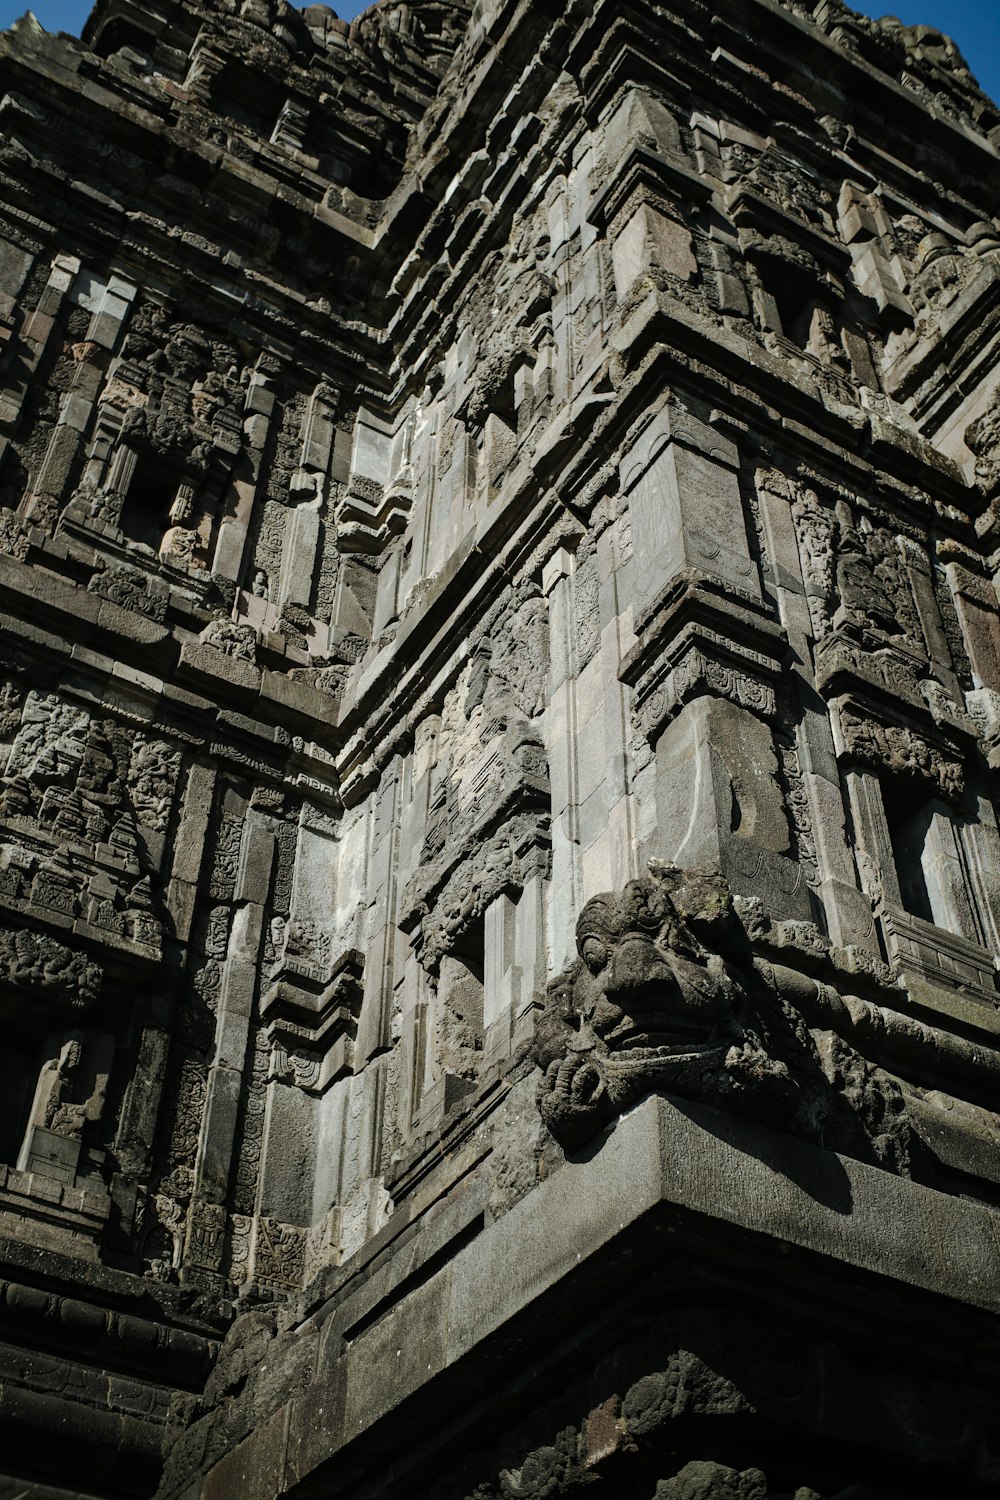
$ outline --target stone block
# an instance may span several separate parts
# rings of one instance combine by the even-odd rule
[[[637,278],[654,270],[662,270],[686,282],[698,271],[691,233],[683,222],[659,211],[648,203],[638,207],[615,238],[612,250],[616,290],[620,300],[624,300]]]
[[[252,706],[260,690],[262,672],[248,662],[226,654],[212,646],[196,642],[182,644],[176,673],[184,683],[189,683],[207,693],[216,701],[227,698]]]
[[[274,1413],[231,1451],[211,1472],[202,1492],[202,1500],[227,1500],[238,1495],[248,1500],[272,1500],[280,1491],[285,1468],[287,1432],[289,1412],[286,1407]]]

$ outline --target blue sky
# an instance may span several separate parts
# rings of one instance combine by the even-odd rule
[[[893,8],[892,1],[870,4],[862,0],[853,7],[873,16],[894,12],[906,24],[925,23],[945,31],[955,39],[980,83],[996,100],[1000,101],[1000,5],[997,0],[900,0]],[[51,31],[64,30],[78,35],[90,7],[89,0],[27,0],[41,23]],[[9,25],[28,7],[24,0],[0,0],[0,29]],[[351,19],[366,6],[342,0],[334,7],[342,18]]]

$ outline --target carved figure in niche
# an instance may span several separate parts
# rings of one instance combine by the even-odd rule
[[[796,481],[786,480],[780,474],[761,472],[758,481],[760,487],[790,499],[793,519],[797,536],[814,638],[818,641],[829,632],[833,591],[834,543],[835,524],[832,515],[820,504],[815,492]]]
[[[18,1158],[18,1168],[72,1181],[79,1169],[81,1148],[86,1144],[86,1128],[98,1125],[103,1113],[114,1043],[107,1034],[74,1030],[49,1033],[41,1050],[45,1059],[40,1068]],[[61,1137],[62,1144],[55,1143],[53,1137]]]
[[[186,567],[204,561],[225,490],[242,445],[243,378],[237,349],[192,324],[172,321],[166,307],[140,303],[130,321],[119,370],[102,392],[85,474],[78,496],[94,518],[118,526],[134,541],[155,551],[161,559]]]
[[[803,340],[803,349],[822,364],[837,368],[846,375],[850,375],[850,363],[841,339],[836,317],[827,303],[817,298],[808,309],[807,331]]]
[[[445,699],[437,735],[438,751],[420,863],[401,898],[401,926],[414,934],[416,952],[427,972],[436,973],[443,953],[450,952],[498,895],[519,890],[533,877],[547,873],[549,858],[549,812],[548,765],[537,719],[542,708],[548,668],[547,605],[536,585],[527,583],[492,613],[472,645],[469,661]]]
[[[917,314],[914,329],[901,330],[899,347],[906,348],[919,338],[935,338],[942,315],[990,264],[995,265],[1000,242],[996,224],[987,220],[971,226],[964,234],[956,228],[947,234],[911,213],[900,217],[892,228],[897,252],[908,273],[906,293]]]
[[[532,365],[539,350],[551,339],[551,306],[555,288],[555,281],[541,269],[549,254],[549,239],[541,224],[530,218],[515,229],[511,246],[503,256],[498,252],[483,270],[482,279],[490,294],[472,300],[472,318],[479,345],[474,363],[473,389],[465,414],[469,427],[480,428],[492,412],[502,416],[511,427],[517,423],[514,377],[518,365]],[[539,389],[533,397],[542,399],[547,392]]]
[[[886,634],[896,634],[901,628],[897,613],[897,598],[893,598],[894,588],[899,583],[898,566],[892,569],[886,548],[880,548],[882,565],[880,570],[875,552],[876,538],[874,532],[863,536],[858,528],[849,521],[840,525],[836,572],[838,589],[844,614],[849,621],[870,625]]]
[[[926,648],[912,588],[897,534],[886,526],[873,525],[855,517],[846,502],[839,503],[835,511],[821,504],[815,492],[797,481],[771,475],[765,479],[767,488],[790,497],[814,633],[817,643],[832,631],[844,629],[864,641],[892,639],[925,658]]]
[[[519,771],[545,774],[546,768],[539,728],[532,722],[543,706],[547,664],[547,613],[545,601],[537,591],[528,587],[475,644],[468,666],[445,704],[441,729],[442,747],[425,843],[424,860],[434,857],[456,833],[456,816],[463,807],[484,807],[516,779]]]
[[[72,1090],[81,1055],[83,1034],[77,1031],[68,1033],[57,1054],[43,1065],[39,1077],[28,1129],[36,1125],[69,1135],[78,1134],[83,1122],[71,1113],[80,1107],[67,1102]]]
[[[145,1272],[153,1281],[166,1282],[174,1279],[181,1260],[185,1222],[184,1210],[176,1201],[163,1193],[157,1193],[146,1200],[143,1225],[143,1256],[145,1263]]]
[[[575,1149],[648,1092],[670,1093],[786,1128],[805,1138],[903,1173],[910,1171],[911,1133],[898,1084],[838,1038],[813,1037],[799,1012],[760,977],[722,872],[714,866],[685,871],[651,860],[649,876],[629,882],[622,891],[595,896],[584,908],[577,923],[578,961],[550,984],[534,1047],[534,1060],[543,1069],[537,1097],[543,1121],[566,1148]]]

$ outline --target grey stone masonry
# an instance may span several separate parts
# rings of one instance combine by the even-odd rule
[[[996,1496],[1000,1475],[1000,119],[950,39],[928,27],[862,18],[835,0],[380,0],[353,22],[281,0],[98,0],[81,39],[47,34],[29,12],[0,41],[0,1496],[54,1500],[900,1500]]]

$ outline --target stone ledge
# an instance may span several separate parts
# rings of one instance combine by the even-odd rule
[[[516,1349],[520,1319],[564,1321],[573,1283],[597,1275],[609,1255],[625,1254],[634,1229],[674,1256],[689,1237],[715,1248],[735,1239],[747,1247],[765,1240],[787,1252],[790,1281],[796,1266],[833,1285],[846,1269],[852,1297],[863,1280],[910,1290],[927,1306],[926,1297],[1000,1314],[1000,1214],[979,1204],[967,1202],[716,1111],[650,1097],[623,1118],[590,1156],[569,1162],[429,1277],[379,1315],[368,1292],[352,1297],[317,1336],[312,1383],[277,1411],[261,1412],[257,1428],[214,1469],[202,1494],[266,1500],[323,1477],[333,1495],[350,1489],[353,1463],[370,1459],[380,1421],[421,1397],[433,1402],[437,1378],[457,1379],[474,1351],[493,1369]],[[276,1442],[284,1451],[283,1479],[275,1488]],[[314,1337],[307,1324],[296,1337]],[[345,1341],[339,1330],[359,1330]],[[330,1463],[343,1478],[334,1484]]]

